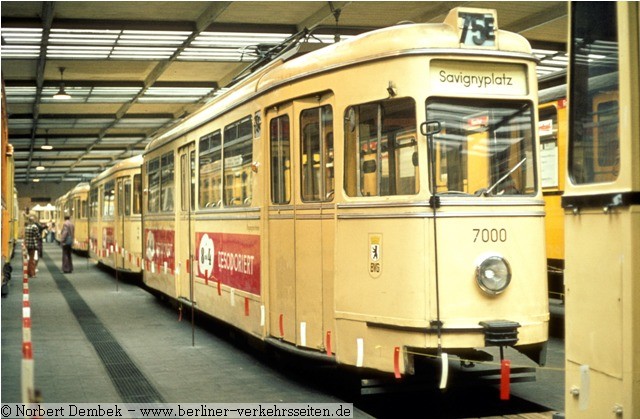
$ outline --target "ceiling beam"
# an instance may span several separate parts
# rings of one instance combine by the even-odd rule
[[[40,53],[38,59],[36,74],[36,95],[33,107],[33,117],[31,145],[31,150],[32,152],[35,145],[35,138],[37,130],[39,109],[40,105],[44,79],[44,70],[46,63],[46,52],[48,44],[48,40],[51,28],[55,6],[54,2],[43,2],[41,16],[42,14],[41,22],[43,30]],[[27,170],[30,169],[32,162],[31,154],[28,159]]]

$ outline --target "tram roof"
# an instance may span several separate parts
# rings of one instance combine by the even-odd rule
[[[339,43],[332,44],[300,56],[294,50],[247,77],[231,90],[221,95],[186,119],[179,125],[151,140],[146,148],[147,151],[155,149],[261,93],[296,80],[331,71],[356,64],[409,54],[435,54],[476,53],[489,54],[512,53],[519,54],[520,58],[535,59],[529,42],[521,35],[502,30],[497,30],[498,45],[494,50],[462,48],[456,28],[447,23],[430,23],[397,25],[368,32]]]
[[[237,75],[250,66],[270,49],[290,37],[307,33],[309,42],[320,41],[329,45],[337,35],[341,40],[403,21],[441,23],[451,8],[458,6],[497,9],[499,28],[520,34],[529,40],[537,57],[541,59],[539,78],[542,82],[564,73],[567,26],[567,3],[562,1],[540,2],[321,2],[311,1],[289,2],[101,2],[69,1],[47,2],[2,1],[2,73],[6,91],[10,143],[14,146],[15,176],[19,195],[26,195],[34,187],[42,192],[68,190],[81,181],[88,181],[125,158],[142,153],[152,137],[165,131],[224,92]],[[52,100],[62,81],[72,99],[64,101]],[[42,162],[49,170],[36,173],[37,162]],[[46,141],[54,150],[40,149]],[[31,183],[37,176],[41,181],[37,186]]]
[[[89,190],[90,188],[90,184],[87,182],[82,182],[78,184],[70,191],[71,196],[72,195],[76,193],[85,192]]]
[[[126,170],[133,169],[140,169],[143,162],[142,154],[130,157],[117,163],[101,173],[93,179],[91,180],[90,185],[92,185],[100,181],[108,178],[119,172]]]

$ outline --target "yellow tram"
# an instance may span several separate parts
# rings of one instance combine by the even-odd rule
[[[88,219],[88,213],[89,183],[82,182],[77,185],[65,195],[64,211],[60,211],[61,215],[58,217],[57,230],[61,233],[64,220],[64,215],[70,215],[74,226],[74,242],[71,248],[76,252],[82,254],[88,254],[89,248]]]
[[[456,8],[442,24],[405,24],[367,33],[294,59],[294,48],[238,82],[229,91],[169,131],[152,140],[145,151],[142,168],[145,285],[230,324],[266,342],[305,354],[323,356],[340,364],[402,375],[414,373],[414,362],[445,353],[471,359],[487,346],[512,346],[543,364],[549,321],[545,242],[544,206],[539,171],[536,62],[528,42],[519,35],[500,30],[495,10]]]
[[[66,214],[67,215],[71,216],[71,202],[68,198],[71,191],[69,191],[59,197],[55,201],[55,206],[57,209],[54,220],[55,224],[54,229],[55,239],[59,244],[61,239],[62,228]]]
[[[562,202],[565,211],[566,377],[566,413],[568,418],[640,418],[640,97],[638,64],[640,60],[640,8],[637,2],[570,3],[569,140],[566,187]]]
[[[88,212],[89,218],[89,255],[100,263],[121,272],[140,273],[142,269],[141,200],[141,172],[142,156],[138,155],[124,160],[110,168],[92,180],[90,184]]]
[[[561,204],[561,198],[565,188],[567,139],[568,135],[567,118],[567,111],[566,84],[563,84],[539,91],[539,124],[541,173],[540,180],[545,202],[546,217],[545,221],[546,231],[547,265],[549,280],[549,297],[557,300],[564,300],[564,282],[563,278],[564,264],[564,211]]]
[[[3,271],[2,285],[10,279],[11,271],[10,262],[14,253],[14,248],[18,238],[18,224],[19,214],[16,188],[14,178],[14,164],[13,147],[9,142],[5,91],[4,86],[4,81],[2,81],[2,100],[1,155],[0,167],[1,169],[1,220],[2,226],[1,230],[2,242],[1,264]]]

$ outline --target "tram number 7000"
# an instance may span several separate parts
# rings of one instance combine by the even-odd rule
[[[473,243],[481,241],[486,243],[491,242],[495,243],[498,242],[507,242],[507,233],[506,229],[503,228],[499,229],[473,229],[474,236]]]

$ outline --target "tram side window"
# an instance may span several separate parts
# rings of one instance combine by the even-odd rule
[[[126,179],[123,186],[124,188],[124,199],[123,197],[124,215],[126,216],[130,216],[131,214],[131,202],[132,194],[131,185],[131,181],[130,179]]]
[[[271,187],[271,199],[274,204],[289,204],[291,197],[291,164],[290,160],[291,156],[290,145],[290,123],[288,114],[270,120],[270,133]]]
[[[161,156],[161,169],[160,190],[161,212],[171,212],[174,208],[174,155],[172,151]]]
[[[87,218],[88,210],[88,205],[87,200],[82,200],[81,203],[81,217],[82,219],[86,219]]]
[[[103,192],[103,204],[102,209],[103,207],[102,216],[105,217],[110,217],[114,216],[114,211],[115,189],[115,185],[114,181],[110,181],[105,184]]]
[[[224,171],[223,176],[224,182],[224,206],[246,206],[251,205],[252,199],[252,171],[251,166],[253,161],[252,126],[252,119],[250,115],[225,127],[223,136],[224,144]]]
[[[181,211],[188,211],[188,193],[189,191],[187,183],[187,174],[189,169],[187,166],[187,161],[188,155],[184,154],[181,157],[180,168],[181,172],[180,176],[181,184]]]
[[[571,36],[572,47],[571,66],[573,70],[570,82],[571,94],[570,120],[571,140],[569,147],[569,173],[574,183],[579,184],[610,182],[615,181],[618,177],[620,167],[619,126],[619,95],[620,85],[618,67],[619,56],[617,32],[616,2],[600,2],[588,3],[576,2],[572,4],[575,21]]]
[[[307,202],[315,202],[332,201],[334,192],[333,141],[333,115],[331,106],[327,105],[321,107],[309,109],[302,111],[300,116],[301,166],[301,185],[302,201]]]
[[[90,217],[93,218],[97,218],[98,216],[99,200],[99,193],[98,189],[91,189],[90,192]]]
[[[155,158],[147,163],[148,197],[148,209],[149,213],[155,213],[159,212],[160,208],[160,158]]]
[[[190,155],[190,180],[191,178],[190,185],[190,209],[195,211],[195,202],[196,196],[195,198],[196,188],[196,152],[191,150]]]
[[[142,201],[141,174],[135,174],[133,180],[133,214],[140,214],[142,206]]]
[[[559,186],[558,181],[559,171],[558,166],[559,162],[558,149],[558,114],[556,106],[547,106],[539,110],[539,123],[538,130],[541,141],[540,151],[541,167],[541,186],[544,188],[554,188]]]
[[[418,149],[416,137],[416,113],[414,100],[410,98],[402,98],[351,106],[347,110],[345,116],[345,190],[348,196],[358,197],[367,196],[416,195],[419,190],[419,172]]]
[[[222,184],[220,171],[222,170],[222,135],[219,129],[200,138],[200,166],[199,164],[200,193],[199,202],[200,208],[213,208],[222,205],[222,199],[221,188]]]
[[[117,182],[117,203],[116,210],[117,208],[116,216],[121,216],[125,215],[125,211],[124,207],[125,203],[124,189],[122,181]]]
[[[202,137],[199,142],[199,208],[213,208],[221,205],[221,179],[222,139],[220,130],[219,129]]]

